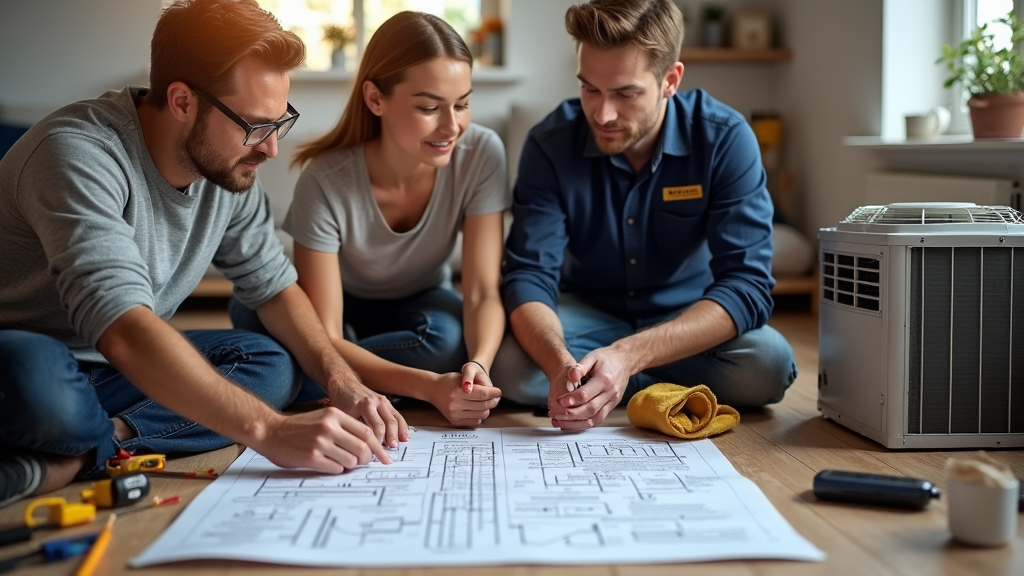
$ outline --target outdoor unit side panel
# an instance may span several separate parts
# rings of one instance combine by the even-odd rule
[[[1024,433],[1024,249],[1017,247],[1012,249],[1013,253],[1012,296],[1013,300],[1010,362],[1011,378],[1010,405],[1010,433]]]
[[[822,377],[822,385],[819,389],[819,400],[834,408],[844,416],[870,429],[881,432],[883,406],[878,402],[884,390],[885,365],[883,348],[884,334],[880,318],[854,311],[827,302],[819,310],[819,322],[822,327],[819,340],[819,373]],[[839,423],[856,428],[841,418]]]
[[[977,247],[953,248],[953,287],[950,340],[951,344],[950,363],[950,399],[951,403],[949,433],[977,433],[979,429],[979,358],[981,354],[981,306],[982,249]]]
[[[952,248],[925,248],[922,259],[923,289],[922,349],[921,366],[922,374],[921,393],[922,415],[921,429],[923,434],[945,434],[949,432],[950,396],[950,340],[952,297]]]
[[[887,391],[886,375],[888,349],[882,315],[886,313],[884,304],[879,311],[856,307],[856,295],[844,294],[851,297],[840,302],[840,289],[852,292],[857,290],[839,286],[846,283],[856,286],[856,265],[850,266],[849,261],[870,260],[881,266],[879,253],[864,253],[864,246],[839,242],[830,242],[824,238],[820,246],[823,280],[827,269],[826,256],[831,255],[833,259],[835,290],[828,289],[823,281],[821,293],[834,292],[835,300],[823,296],[819,312],[819,401],[838,412],[837,422],[863,434],[876,438],[881,432],[884,407],[879,401]]]
[[[908,343],[907,358],[908,362],[907,379],[907,434],[921,434],[921,373],[922,333],[921,329],[923,305],[922,278],[922,270],[923,248],[910,248],[910,257],[907,325],[908,333]]]
[[[886,393],[883,406],[883,431],[886,437],[886,446],[903,448],[902,443],[907,433],[908,419],[908,385],[908,332],[906,319],[908,318],[909,266],[908,257],[911,251],[905,246],[895,246],[882,251],[882,255],[888,280],[881,283],[881,293],[883,308],[883,324],[886,335],[887,344],[886,348],[888,359],[885,365]]]
[[[983,249],[983,267],[982,332],[980,404],[980,433],[1009,433],[1010,365],[1011,309],[1011,276],[1012,248],[995,247]]]

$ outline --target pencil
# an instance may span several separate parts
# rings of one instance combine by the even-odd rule
[[[104,527],[95,541],[81,564],[75,572],[75,576],[92,576],[95,572],[97,567],[102,560],[109,545],[112,535],[112,528],[117,515],[112,513],[108,518]]]

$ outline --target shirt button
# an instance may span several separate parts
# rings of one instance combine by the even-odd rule
[[[628,296],[633,297],[635,294],[635,292],[631,290],[627,292]]]
[[[628,218],[627,220],[627,224],[631,226],[635,223],[635,220],[632,218]]]
[[[635,265],[636,263],[636,259],[634,258],[630,258],[629,260],[629,264],[631,265]]]

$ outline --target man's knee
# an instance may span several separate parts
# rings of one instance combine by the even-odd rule
[[[494,361],[491,373],[492,383],[502,390],[502,398],[521,404],[531,406],[545,406],[547,402],[549,383],[545,375],[528,356],[518,343],[512,333],[508,331],[505,335]]]
[[[302,382],[303,373],[294,357],[279,343],[271,337],[253,333],[238,332],[243,335],[235,340],[235,344],[244,351],[242,358],[226,367],[212,359],[215,365],[219,364],[229,378],[238,384],[248,389],[274,408],[281,409],[291,404],[298,393]]]
[[[731,400],[734,406],[762,406],[779,402],[797,377],[797,370],[791,345],[778,331],[768,326],[749,332],[741,337],[746,341],[741,347],[745,352],[743,356],[742,374],[737,374],[737,378],[744,385],[731,387],[732,395],[736,397]]]
[[[782,335],[770,327],[764,327],[744,334],[706,352],[663,367],[648,371],[636,382],[640,387],[663,381],[689,386],[705,384],[712,390],[720,403],[738,407],[758,407],[781,401],[786,391],[796,377],[796,368],[791,347]]]
[[[7,330],[0,332],[0,364],[3,368],[0,376],[0,429],[6,443],[21,444],[20,436],[46,444],[53,441],[89,436],[95,433],[91,428],[93,421],[89,416],[99,410],[98,400],[84,382],[74,382],[85,377],[78,372],[78,365],[65,345],[51,337],[31,332]]]

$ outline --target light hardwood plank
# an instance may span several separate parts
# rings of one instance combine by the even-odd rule
[[[907,475],[929,479],[945,491],[943,467],[948,456],[964,456],[967,451],[891,451],[824,418],[816,410],[817,320],[808,314],[778,314],[770,321],[792,344],[801,374],[782,402],[760,411],[744,411],[739,427],[713,440],[739,471],[756,483],[793,527],[829,555],[824,563],[745,561],[673,565],[573,566],[520,566],[383,570],[301,569],[302,574],[397,576],[482,574],[487,576],[724,575],[891,575],[929,575],[1024,574],[1024,526],[1012,546],[992,549],[969,548],[951,541],[946,526],[946,500],[934,501],[927,510],[916,512],[819,502],[811,495],[812,476],[821,469],[832,468]],[[297,573],[294,567],[219,561],[190,562],[129,571],[127,561],[154,540],[183,508],[179,506],[130,514],[117,522],[113,544],[99,574],[143,574],[215,576],[257,574],[271,576]],[[169,466],[182,470],[212,466],[222,472],[239,453],[241,448],[232,446],[206,454],[174,459]],[[525,409],[501,405],[485,424],[493,427],[544,426],[548,423]],[[181,494],[188,502],[209,482],[153,477],[154,494]],[[444,419],[431,407],[402,400],[397,406],[414,426],[444,425]],[[174,319],[178,328],[209,328],[225,326],[226,318],[221,311]],[[55,576],[73,573],[74,562],[24,568],[20,573]],[[1024,450],[998,450],[994,454],[1010,464],[1017,476],[1024,476]],[[26,503],[19,503],[0,511],[0,525],[17,524]],[[33,543],[8,547],[1,556],[29,550],[36,543],[54,537],[53,532],[37,534]],[[623,408],[615,410],[605,423],[612,426],[629,425]],[[78,492],[89,483],[78,483],[56,493],[77,502]],[[96,530],[95,526],[70,529],[59,535]]]

